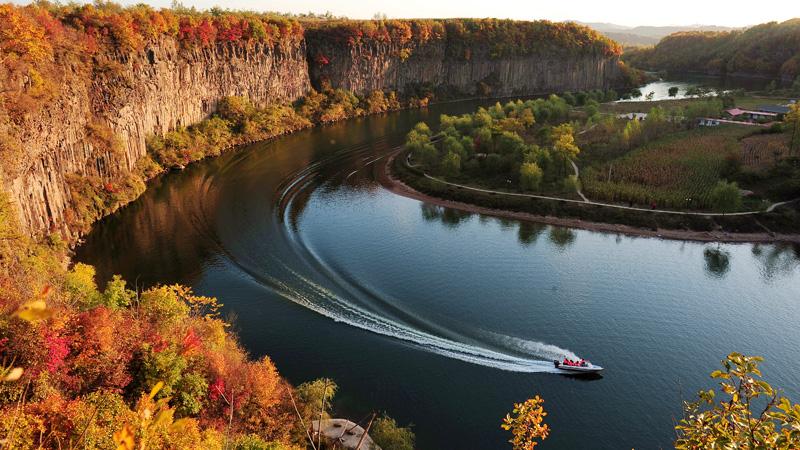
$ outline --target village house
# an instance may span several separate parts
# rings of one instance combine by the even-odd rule
[[[759,110],[746,110],[738,108],[732,108],[724,112],[725,117],[735,120],[750,120],[754,121],[759,120],[776,120],[779,113],[768,111],[764,111],[759,108]]]

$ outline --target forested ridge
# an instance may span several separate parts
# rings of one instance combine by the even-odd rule
[[[782,22],[772,22],[759,25],[741,31],[717,32],[681,32],[670,35],[662,39],[655,47],[631,50],[625,54],[624,59],[636,68],[682,72],[699,72],[711,74],[745,75],[781,79],[789,83],[800,76],[800,17]]]

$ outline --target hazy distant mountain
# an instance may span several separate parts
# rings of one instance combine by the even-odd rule
[[[634,46],[655,45],[662,38],[673,33],[687,31],[730,31],[736,28],[711,25],[662,26],[641,26],[631,27],[609,23],[582,23],[588,26],[626,46]]]

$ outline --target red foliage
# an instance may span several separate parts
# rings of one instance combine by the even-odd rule
[[[214,401],[220,399],[225,393],[225,384],[222,378],[219,377],[214,380],[214,382],[209,385],[209,398]]]
[[[195,332],[193,328],[189,328],[184,337],[182,343],[182,349],[181,354],[186,355],[191,353],[201,346],[202,342]]]
[[[208,45],[209,43],[214,41],[216,35],[216,31],[211,22],[204,18],[197,26],[195,29],[195,35],[197,40],[203,45]]]
[[[61,337],[49,332],[45,336],[45,342],[48,352],[47,361],[45,362],[47,371],[51,373],[56,373],[64,364],[65,359],[70,352],[69,341],[66,337]]]

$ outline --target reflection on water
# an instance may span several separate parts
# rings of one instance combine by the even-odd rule
[[[711,275],[720,278],[726,275],[730,269],[730,260],[731,256],[729,252],[719,248],[707,247],[704,251],[704,256],[706,264],[706,271]]]
[[[440,113],[459,114],[474,109],[475,103],[447,105],[352,121],[297,134],[190,167],[157,181],[140,199],[96,227],[75,259],[97,265],[101,283],[117,272],[141,286],[165,281],[191,284],[200,295],[218,295],[228,313],[235,313],[242,342],[254,356],[269,355],[293,384],[328,375],[340,385],[340,414],[358,418],[373,410],[384,410],[403,423],[415,423],[420,449],[486,449],[506,447],[507,435],[496,425],[512,404],[537,393],[546,398],[553,434],[546,444],[555,448],[609,448],[660,448],[671,444],[673,418],[680,414],[681,393],[708,387],[707,376],[721,357],[733,350],[764,355],[768,380],[799,400],[800,376],[791,366],[769,362],[800,360],[800,330],[785,324],[800,323],[800,250],[792,245],[704,244],[591,232],[497,218],[429,205],[388,193],[371,178],[377,159],[399,144],[417,120],[436,121]],[[558,358],[572,351],[607,368],[603,377],[590,382],[552,374],[551,357]],[[631,361],[660,370],[632,369]]]
[[[769,280],[786,277],[796,273],[800,264],[800,244],[782,243],[771,245],[756,244],[752,246],[752,254],[761,265],[763,276]]]
[[[528,246],[535,244],[541,234],[544,232],[547,227],[545,225],[533,222],[521,221],[518,226],[518,239],[521,244]]]
[[[563,250],[573,244],[577,236],[576,232],[570,228],[556,227],[551,227],[550,231],[548,236],[550,241],[554,244],[559,248]]]

